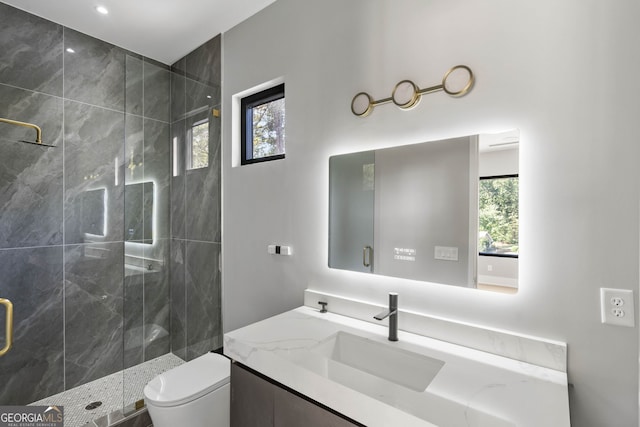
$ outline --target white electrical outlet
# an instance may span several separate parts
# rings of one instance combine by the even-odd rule
[[[620,326],[635,327],[634,298],[632,290],[605,288],[601,288],[601,322],[604,323]]]

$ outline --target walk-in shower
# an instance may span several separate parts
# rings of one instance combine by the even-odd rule
[[[112,410],[135,407],[145,383],[160,372],[222,346],[219,257],[220,248],[220,123],[212,113],[220,105],[220,37],[214,38],[170,67],[7,5],[0,2],[0,245],[0,348],[7,347],[0,359],[0,406],[36,404],[65,406],[67,427],[79,426]],[[189,164],[196,124],[199,148],[205,144],[204,158]]]

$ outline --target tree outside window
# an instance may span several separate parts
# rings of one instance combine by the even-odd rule
[[[253,138],[253,159],[268,157],[285,153],[285,137],[284,133],[285,123],[285,100],[284,98],[253,107],[253,118],[252,122]]]
[[[479,236],[478,247],[481,255],[489,255],[517,257],[519,249],[519,186],[517,174],[508,176],[488,177],[480,179],[479,188]]]
[[[284,83],[258,93],[246,97],[241,100],[241,134],[242,140],[241,144],[242,164],[247,164],[285,158],[285,104]]]
[[[191,145],[189,169],[196,169],[208,167],[209,163],[209,123],[206,121],[194,124],[191,130]]]

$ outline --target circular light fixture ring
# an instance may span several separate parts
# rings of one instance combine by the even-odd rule
[[[416,105],[420,98],[419,89],[417,85],[410,80],[403,80],[397,83],[392,93],[392,100],[394,104],[403,109],[408,109]],[[400,88],[408,83],[412,87],[413,93],[411,97],[408,101],[402,102],[397,100],[396,97]]]
[[[374,105],[374,101],[372,97],[368,93],[364,92],[360,92],[354,96],[351,105],[351,110],[354,115],[361,117],[365,117],[370,114],[373,109]],[[364,109],[357,109],[358,103],[360,97],[366,97],[367,101],[367,107]]]
[[[474,75],[472,71],[468,66],[464,65],[458,65],[451,68],[447,71],[443,77],[442,82],[442,90],[451,96],[462,96],[466,94],[470,90],[474,83]],[[448,78],[452,73],[459,69],[466,70],[469,74],[469,79],[467,83],[463,88],[458,91],[452,91],[447,88],[446,83]]]

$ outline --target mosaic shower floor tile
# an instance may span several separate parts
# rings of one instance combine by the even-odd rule
[[[49,397],[33,403],[30,405],[64,406],[65,427],[78,427],[85,426],[95,420],[133,403],[143,398],[143,389],[146,384],[157,375],[184,363],[185,362],[171,352],[157,358],[127,369]],[[94,409],[85,409],[96,401],[102,403]]]

